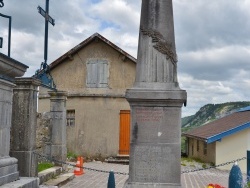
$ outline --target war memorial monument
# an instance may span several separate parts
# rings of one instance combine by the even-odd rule
[[[132,114],[131,128],[130,149],[129,177],[124,186],[124,188],[181,188],[181,110],[182,106],[186,104],[187,95],[185,90],[180,89],[177,78],[177,58],[175,44],[174,28],[172,0],[142,0],[140,27],[138,51],[136,74],[136,78],[133,87],[126,91],[126,97],[130,105]]]

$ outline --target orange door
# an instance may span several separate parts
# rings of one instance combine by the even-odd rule
[[[119,155],[129,155],[130,143],[130,111],[128,110],[121,110],[120,113],[120,133],[119,150]]]

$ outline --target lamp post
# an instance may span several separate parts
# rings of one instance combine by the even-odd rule
[[[2,48],[3,39],[4,38],[0,37],[0,48]]]
[[[8,56],[10,57],[11,42],[11,26],[12,20],[11,16],[5,15],[1,13],[0,12],[0,16],[6,18],[10,19],[9,20],[9,26],[8,41]],[[0,7],[1,9],[4,5],[3,0],[0,0]],[[2,48],[3,39],[1,36],[0,43],[0,47]]]
[[[0,0],[0,7],[1,9],[4,5],[3,0]]]

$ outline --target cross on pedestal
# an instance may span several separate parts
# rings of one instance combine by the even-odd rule
[[[49,0],[46,0],[46,8],[45,12],[39,5],[38,7],[38,9],[37,7],[39,13],[45,18],[45,33],[44,48],[44,66],[48,65],[47,64],[47,59],[48,43],[48,25],[49,21],[54,27],[55,23],[55,20],[51,17],[49,15]]]
[[[51,89],[56,89],[56,86],[51,75],[50,74],[50,70],[48,65],[47,64],[47,60],[48,42],[48,23],[51,23],[54,27],[55,23],[55,20],[51,17],[49,15],[49,0],[46,0],[46,10],[44,10],[39,6],[37,7],[38,11],[45,19],[45,31],[44,48],[44,62],[42,62],[40,69],[41,70],[36,71],[35,77],[41,80],[43,85],[50,88]]]

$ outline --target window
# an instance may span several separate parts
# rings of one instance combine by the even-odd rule
[[[75,110],[67,110],[66,120],[67,122],[67,126],[75,126]]]
[[[96,59],[92,59],[87,62],[87,87],[94,88],[104,88],[108,87],[108,79],[109,75],[108,62],[107,60]]]
[[[204,142],[203,151],[204,155],[207,155],[207,144],[208,143]]]
[[[197,140],[197,151],[199,151],[199,140]]]

